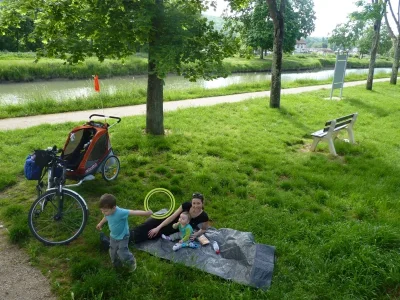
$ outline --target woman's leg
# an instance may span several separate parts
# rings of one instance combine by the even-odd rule
[[[143,223],[132,229],[131,228],[130,235],[130,242],[137,243],[139,243],[145,241],[149,239],[148,234],[149,231],[157,226],[162,223],[163,219],[159,220],[157,219],[149,218]]]
[[[130,231],[130,242],[137,243],[139,243],[145,241],[149,239],[148,234],[149,231],[154,228],[161,224],[165,219],[159,219],[149,218],[149,219],[145,221],[145,222],[134,228]],[[155,239],[161,237],[161,234],[169,235],[179,231],[177,230],[179,229],[173,229],[172,224],[177,222],[179,220],[177,219],[172,222],[166,226],[162,228],[156,236],[151,239]]]

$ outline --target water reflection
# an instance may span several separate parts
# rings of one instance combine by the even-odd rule
[[[24,83],[10,83],[0,84],[0,102],[7,104],[41,98],[51,98],[61,102],[66,99],[85,98],[95,94],[92,80],[56,80],[54,81]],[[174,90],[195,87],[210,89],[228,86],[234,84],[260,82],[270,80],[271,76],[269,73],[236,73],[226,78],[219,78],[211,81],[199,80],[196,82],[189,82],[188,80],[178,76],[168,76],[165,82],[165,90]],[[146,89],[147,83],[147,76],[128,77],[105,79],[100,79],[100,88],[102,93],[114,95],[120,91],[125,91],[133,89]],[[327,79],[333,76],[333,70],[324,70],[324,71],[301,73],[282,73],[282,81],[293,81],[297,79],[315,79],[320,80]],[[348,69],[345,74],[367,74],[369,69]],[[383,72],[391,72],[391,68],[376,68],[374,73]]]

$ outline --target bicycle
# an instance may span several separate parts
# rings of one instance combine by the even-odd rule
[[[27,167],[25,175],[28,180],[38,180],[37,189],[38,197],[31,206],[28,219],[29,227],[34,236],[46,245],[62,245],[70,243],[82,233],[88,218],[88,207],[84,199],[76,192],[68,188],[81,185],[85,181],[95,179],[94,174],[101,173],[104,180],[108,182],[116,179],[120,169],[120,162],[112,149],[109,134],[109,129],[122,121],[119,117],[94,114],[89,116],[89,121],[82,125],[74,128],[69,134],[63,149],[58,151],[56,146],[44,150],[35,150],[33,159],[29,155],[29,163],[25,165]],[[93,118],[114,119],[113,124],[93,120]],[[66,179],[78,180],[78,183],[66,185]],[[44,175],[48,174],[46,187],[43,181]],[[29,172],[34,170],[34,174]]]
[[[68,187],[79,186],[85,181],[94,179],[94,175],[88,175],[75,184],[66,185],[67,162],[57,155],[60,151],[55,147],[45,150],[35,150],[35,160],[37,165],[43,168],[42,174],[38,180],[36,188],[38,193],[38,197],[32,205],[29,212],[28,221],[29,227],[33,235],[40,241],[47,245],[65,245],[76,239],[83,231],[88,219],[88,207],[82,196]],[[43,178],[47,172],[47,187],[44,186]]]

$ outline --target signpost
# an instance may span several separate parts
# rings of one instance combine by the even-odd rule
[[[333,91],[335,89],[341,88],[340,89],[340,100],[342,97],[342,95],[344,80],[345,75],[348,56],[348,52],[341,52],[343,53],[338,52],[336,58],[336,60],[334,74],[332,85],[331,93],[330,95],[330,99],[332,99]]]

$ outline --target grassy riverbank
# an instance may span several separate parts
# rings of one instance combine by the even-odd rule
[[[51,280],[53,289],[61,299],[88,299],[236,299],[395,299],[400,296],[400,226],[398,219],[400,212],[399,196],[400,158],[398,154],[400,135],[397,124],[400,117],[399,85],[393,86],[388,83],[374,83],[374,92],[366,91],[363,86],[346,88],[346,99],[342,101],[326,101],[326,91],[282,96],[282,109],[269,109],[265,99],[255,99],[239,103],[186,109],[165,114],[165,125],[169,133],[163,137],[143,136],[144,116],[124,118],[120,124],[112,129],[111,139],[121,161],[121,174],[115,182],[105,183],[100,176],[75,189],[87,200],[90,211],[89,221],[83,235],[69,246],[57,247],[45,247],[31,237],[27,225],[27,214],[35,195],[34,182],[25,181],[22,172],[25,157],[32,149],[63,144],[71,128],[77,124],[44,125],[24,130],[0,132],[2,142],[0,154],[0,217],[9,230],[11,240],[21,245],[30,256],[30,262],[41,269]],[[101,217],[97,204],[100,195],[107,192],[115,194],[123,207],[142,209],[146,193],[156,187],[163,187],[173,191],[178,203],[187,200],[193,191],[204,192],[206,209],[217,228],[225,227],[252,232],[257,242],[276,246],[277,257],[271,289],[265,292],[230,282],[200,271],[162,260],[132,248],[138,262],[138,270],[132,274],[117,273],[111,268],[108,255],[99,250],[98,234],[94,229]],[[343,143],[344,133],[335,143],[339,157],[331,157],[326,143],[319,144],[316,154],[309,151],[311,141],[310,133],[321,128],[326,120],[353,112],[360,113],[355,128],[356,145]],[[131,225],[142,223],[143,217],[129,219]]]
[[[64,112],[77,111],[107,107],[113,107],[142,104],[146,103],[146,89],[138,87],[131,87],[131,84],[129,89],[121,89],[112,95],[102,93],[93,95],[88,97],[79,97],[75,99],[65,100],[59,101],[53,98],[48,98],[44,97],[40,90],[31,91],[28,101],[21,102],[17,104],[0,104],[0,119],[14,117],[19,117]],[[164,92],[164,101],[170,101],[190,99],[234,94],[252,92],[269,90],[272,82],[267,81],[239,84],[235,84],[220,88],[208,89],[201,88],[171,89],[166,88]],[[282,82],[282,88],[290,88],[304,86],[327,84],[332,84],[332,79],[321,80],[303,79],[299,79],[294,81]],[[367,75],[361,75],[351,74],[346,76],[345,80],[350,81],[365,80]],[[374,78],[387,78],[391,75],[387,73],[376,73]]]
[[[129,57],[122,62],[117,60],[105,60],[102,64],[95,58],[90,58],[83,63],[75,65],[70,65],[64,64],[62,60],[44,58],[35,63],[35,53],[0,53],[0,82],[7,82],[11,81],[16,82],[57,79],[76,79],[91,78],[92,75],[97,74],[102,78],[107,78],[117,76],[147,74],[147,58],[146,54],[139,54]],[[328,68],[332,69],[335,64],[335,56],[299,55],[284,55],[283,68],[284,71],[294,71],[311,70]],[[229,73],[242,72],[256,72],[261,71],[266,72],[271,70],[271,55],[262,60],[257,58],[250,59],[240,58],[229,58],[225,60],[224,67]],[[365,58],[361,59],[350,57],[348,63],[347,68],[368,68],[369,60]],[[376,67],[391,67],[392,63],[390,59],[378,59],[376,63]]]

